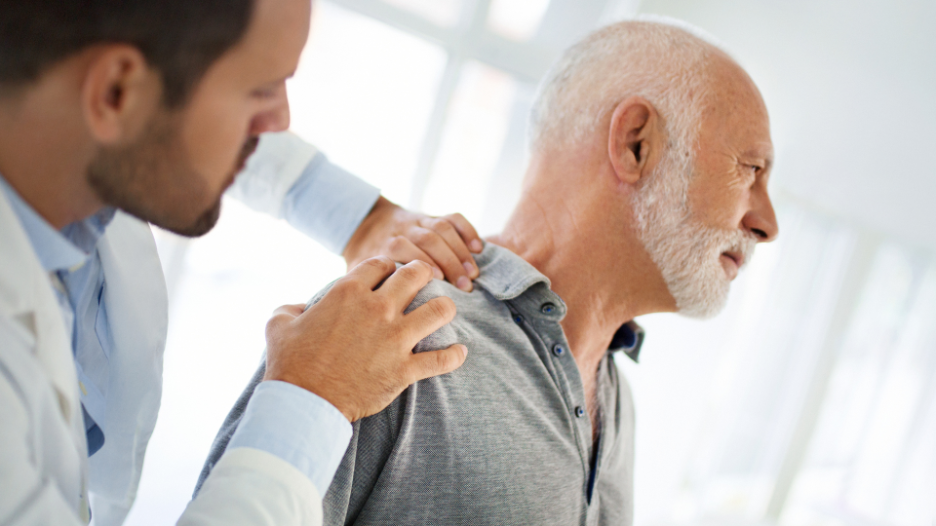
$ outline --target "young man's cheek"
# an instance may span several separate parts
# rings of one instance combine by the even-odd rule
[[[248,117],[233,109],[236,105],[212,104],[209,111],[197,111],[188,122],[189,126],[184,134],[193,169],[208,179],[211,187],[218,188],[226,182],[237,165],[239,153],[248,136],[247,132],[249,124]]]

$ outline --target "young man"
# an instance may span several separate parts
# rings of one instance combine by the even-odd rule
[[[260,141],[260,152],[239,180],[234,192],[254,207],[282,216],[310,234],[317,234],[352,264],[388,248],[396,260],[428,259],[433,265],[414,261],[395,273],[389,258],[370,259],[355,267],[318,309],[303,314],[284,306],[268,324],[269,372],[253,403],[268,420],[249,425],[181,520],[186,524],[318,524],[320,500],[348,444],[352,421],[380,410],[414,380],[453,370],[463,362],[467,350],[459,344],[423,357],[410,353],[417,341],[453,318],[454,306],[446,299],[403,316],[404,308],[436,272],[470,290],[466,278],[476,274],[466,244],[479,241],[462,217],[430,218],[404,212],[330,165],[310,147],[287,134],[260,135],[287,129],[289,118],[284,83],[295,68],[308,31],[310,0],[128,0],[124,1],[0,0],[0,402],[0,524],[82,524],[94,514],[96,525],[120,524],[133,503],[146,446],[158,413],[167,314],[165,288],[148,223],[185,235],[200,235],[210,230],[218,218],[221,198]],[[278,431],[274,442],[265,434],[271,425]]]

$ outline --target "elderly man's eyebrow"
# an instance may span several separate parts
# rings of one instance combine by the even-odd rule
[[[758,171],[761,178],[763,178],[765,183],[769,180],[774,162],[774,158],[772,152],[771,152],[763,157],[763,164],[762,168]]]
[[[771,167],[774,161],[774,157],[772,148],[767,147],[763,148],[754,148],[743,153],[740,158],[746,160],[755,161],[758,163],[762,164],[762,168],[766,169]]]

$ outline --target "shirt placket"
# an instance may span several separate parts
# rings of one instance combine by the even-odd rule
[[[521,326],[531,336],[531,340],[544,360],[549,360],[552,369],[557,372],[557,384],[566,403],[567,416],[573,427],[582,465],[584,479],[582,501],[587,506],[587,491],[591,467],[590,456],[592,433],[592,426],[585,402],[584,390],[578,368],[560,323],[566,312],[565,305],[557,295],[548,289],[538,290],[534,287],[510,302],[515,323]],[[582,509],[583,521],[588,509]]]

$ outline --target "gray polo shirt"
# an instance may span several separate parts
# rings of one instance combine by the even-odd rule
[[[610,350],[600,364],[597,380],[600,438],[593,452],[592,423],[586,410],[581,377],[559,322],[567,312],[564,302],[550,289],[548,279],[514,253],[490,243],[476,259],[481,271],[473,293],[465,293],[446,282],[435,280],[418,294],[410,310],[441,294],[455,300],[458,312],[454,321],[420,342],[415,352],[444,348],[456,342],[468,345],[469,353],[464,366],[452,373],[415,383],[382,412],[354,423],[351,444],[324,499],[325,525],[591,525],[626,526],[632,523],[634,415],[630,390],[614,364],[614,351],[622,350],[635,360],[644,334],[635,323],[626,324],[616,334]],[[252,392],[263,376],[262,365],[220,430],[199,481],[199,487],[226,448]],[[316,302],[325,294],[323,290],[310,303]]]

